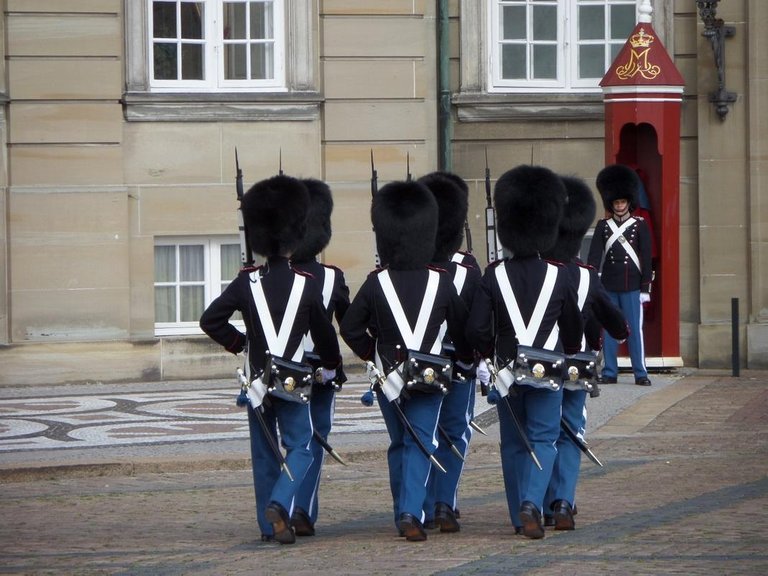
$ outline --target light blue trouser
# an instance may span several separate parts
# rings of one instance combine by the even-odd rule
[[[643,308],[639,301],[640,291],[620,292],[607,291],[611,301],[622,310],[630,328],[630,334],[627,341],[632,367],[635,379],[646,377],[647,373],[645,362],[644,341],[642,328],[643,322]],[[601,373],[602,377],[616,377],[618,373],[618,342],[603,330],[604,338],[603,350],[604,360],[604,367]]]
[[[450,393],[444,397],[440,413],[439,424],[457,450],[466,458],[473,429],[468,425],[474,413],[475,395],[475,378],[461,381],[454,379]],[[436,458],[446,470],[446,473],[433,469],[430,479],[429,488],[425,504],[426,520],[433,520],[436,502],[447,503],[454,511],[457,507],[457,497],[459,482],[465,463],[455,454],[442,434],[438,434],[438,447],[434,454]]]
[[[390,485],[393,501],[394,520],[397,527],[400,514],[409,513],[422,522],[425,521],[424,509],[431,464],[428,458],[421,451],[396,414],[395,409],[383,393],[377,390],[377,398],[390,438],[390,445],[387,453],[389,469]],[[437,426],[443,395],[414,393],[400,404],[407,419],[429,454],[433,454],[437,446]]]
[[[295,480],[291,480],[287,473],[281,470],[280,465],[250,405],[248,411],[252,465],[258,523],[263,535],[273,535],[271,523],[265,518],[265,510],[268,504],[273,501],[283,506],[289,515],[292,513],[297,490],[313,460],[310,448],[312,437],[312,424],[309,409],[309,405],[269,398],[269,406],[265,405],[263,415],[272,436],[277,439],[276,429],[279,425],[281,445],[286,449],[285,460]]]
[[[564,500],[573,506],[575,502],[575,493],[579,475],[581,458],[581,451],[567,433],[561,429],[557,444],[557,454],[545,500],[545,513],[551,513],[551,504],[557,500]],[[585,435],[587,415],[586,410],[586,402],[587,392],[582,390],[577,391],[563,390],[562,417],[568,424],[582,439]]]
[[[297,493],[296,506],[307,513],[312,523],[316,522],[318,514],[318,494],[322,467],[325,456],[325,450],[313,436],[310,449],[313,456],[313,461]],[[329,385],[314,385],[310,403],[310,411],[314,429],[323,439],[327,441],[331,430],[335,407],[335,390]]]
[[[514,386],[513,391],[509,396],[500,400],[497,406],[499,416],[501,447],[501,461],[508,507],[512,524],[517,527],[521,526],[518,512],[523,501],[530,501],[543,513],[543,503],[557,453],[556,443],[559,436],[562,396],[562,389],[557,392],[528,386]],[[509,408],[512,408],[524,431],[530,444],[542,467],[542,471],[538,468],[529,454],[513,422]],[[509,407],[504,404],[509,401]]]

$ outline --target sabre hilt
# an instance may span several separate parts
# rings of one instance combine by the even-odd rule
[[[250,385],[246,377],[242,368],[238,368],[236,371],[238,384],[240,385],[240,391],[236,400],[236,405],[241,407],[246,406],[249,402],[247,395]]]
[[[383,381],[383,377],[381,373],[373,362],[367,360],[366,365],[366,373],[368,380],[369,378],[370,385],[369,389],[361,396],[361,403],[366,406],[372,406],[374,402],[374,390],[376,386],[382,387]]]
[[[491,377],[491,381],[488,386],[487,397],[487,402],[492,405],[496,405],[502,398],[501,395],[495,385],[495,382],[498,376],[498,372],[493,362],[489,357],[484,359]]]

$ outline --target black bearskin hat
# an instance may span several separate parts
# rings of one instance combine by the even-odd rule
[[[583,179],[571,176],[561,176],[566,189],[567,198],[559,225],[558,238],[554,246],[545,252],[544,256],[562,262],[569,262],[578,255],[583,237],[592,225],[596,215],[596,203],[592,191]]]
[[[301,180],[308,190],[310,200],[306,233],[302,241],[293,253],[292,260],[296,262],[304,262],[314,259],[329,243],[332,235],[331,222],[331,216],[333,209],[333,200],[330,188],[325,182],[311,178]]]
[[[612,204],[615,200],[626,199],[629,203],[629,210],[632,211],[636,208],[638,191],[640,187],[640,179],[636,172],[628,166],[620,164],[615,164],[604,167],[598,174],[596,180],[596,185],[600,193],[603,200],[603,204],[606,211],[613,212]]]
[[[394,181],[385,185],[372,198],[371,217],[381,263],[393,269],[415,269],[431,263],[434,252],[438,223],[438,207],[434,195],[426,186],[417,182]]]
[[[455,252],[459,250],[463,241],[464,229],[468,208],[468,188],[462,179],[452,173],[437,171],[421,177],[418,182],[425,185],[434,195],[437,202],[439,214],[437,234],[433,261],[438,262],[448,261]],[[463,187],[459,183],[463,183]]]
[[[251,250],[258,254],[266,257],[283,256],[290,254],[299,246],[306,232],[309,203],[309,194],[305,185],[296,178],[279,175],[256,183],[245,194],[242,201],[242,210]]]
[[[557,239],[559,222],[562,216],[566,195],[565,187],[560,177],[549,169],[541,166],[520,165],[504,173],[495,183],[494,196],[498,236],[503,247],[517,256],[529,256],[544,252],[552,247]]]

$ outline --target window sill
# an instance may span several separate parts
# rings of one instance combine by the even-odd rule
[[[126,92],[121,100],[126,121],[133,122],[184,122],[251,121],[313,121],[319,119],[323,97],[317,92],[257,93],[160,93]]]
[[[589,94],[493,94],[478,92],[463,92],[454,95],[451,102],[458,108],[458,119],[462,122],[489,122],[523,120],[555,121],[572,120],[603,120],[604,114],[603,93]]]

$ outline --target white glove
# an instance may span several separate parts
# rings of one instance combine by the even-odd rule
[[[480,360],[476,369],[476,378],[483,384],[489,384],[491,375],[485,360]]]
[[[321,375],[323,383],[331,381],[335,379],[337,373],[336,369],[332,369],[322,368],[321,371]]]
[[[648,303],[652,300],[651,299],[650,293],[644,292],[640,292],[639,300],[641,305],[644,304]]]

